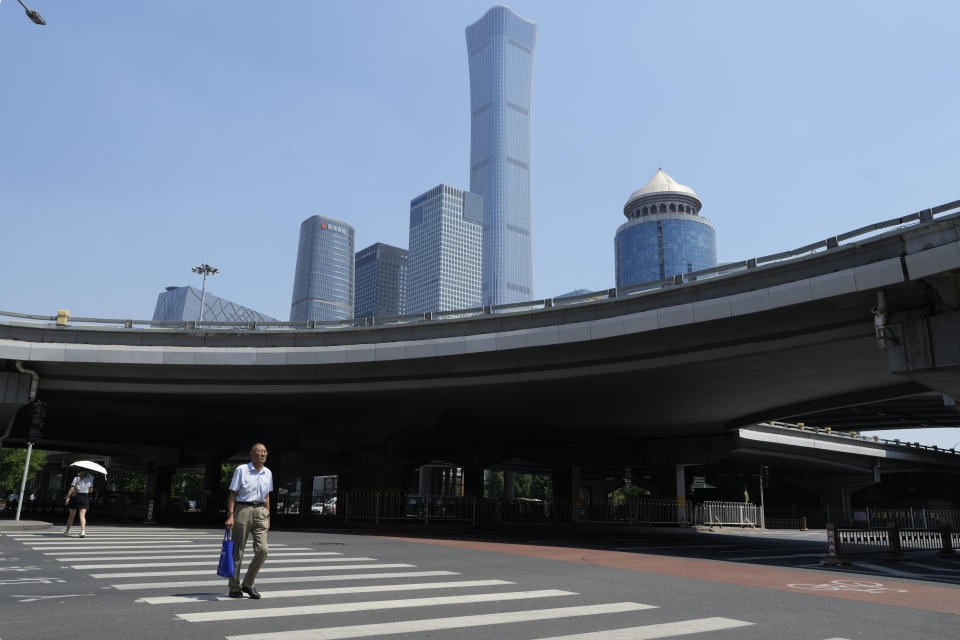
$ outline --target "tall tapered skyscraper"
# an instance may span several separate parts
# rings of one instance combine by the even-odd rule
[[[354,280],[355,276],[354,247],[355,231],[349,224],[329,217],[315,215],[305,220],[301,225],[291,304],[290,321],[334,321],[354,318]]]
[[[482,301],[486,306],[531,300],[533,296],[530,129],[533,67],[537,28],[534,22],[521,17],[505,6],[494,6],[476,22],[466,28],[471,94],[471,144],[470,191],[483,197],[483,228]]]

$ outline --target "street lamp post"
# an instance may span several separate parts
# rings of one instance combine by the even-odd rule
[[[203,279],[201,299],[200,309],[198,318],[198,322],[201,322],[203,317],[204,304],[205,300],[205,283],[208,275],[212,276],[217,274],[219,270],[207,264],[203,263],[200,265],[192,268],[192,272],[203,275]]]
[[[46,25],[45,21],[40,15],[37,11],[31,9],[21,0],[17,0],[20,5],[24,8],[27,16],[30,20],[36,24],[41,26]]]

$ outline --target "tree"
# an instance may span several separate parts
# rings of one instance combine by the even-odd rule
[[[498,498],[503,495],[503,471],[494,471],[484,470],[484,497]]]
[[[203,473],[175,473],[172,478],[170,496],[178,496],[185,499],[193,499],[198,498],[202,495],[203,489]]]
[[[146,479],[145,474],[128,471],[124,471],[112,470],[108,478],[108,485],[112,491],[127,493],[143,493],[146,488]]]
[[[3,448],[0,454],[0,487],[8,494],[12,491],[19,493],[26,455],[26,449],[19,449]],[[37,482],[35,477],[46,462],[46,451],[33,449],[31,456],[27,484],[28,491]]]

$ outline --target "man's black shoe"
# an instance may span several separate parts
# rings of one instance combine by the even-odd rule
[[[229,597],[234,598],[241,598],[242,596],[242,592],[240,591],[229,591]]]
[[[243,592],[247,594],[251,599],[260,599],[261,597],[260,593],[253,587],[248,587],[242,586],[241,588]]]

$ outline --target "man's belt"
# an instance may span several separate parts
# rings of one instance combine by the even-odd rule
[[[243,505],[254,506],[258,506],[262,507],[265,506],[265,502],[249,501],[238,501],[237,505],[238,504]]]

